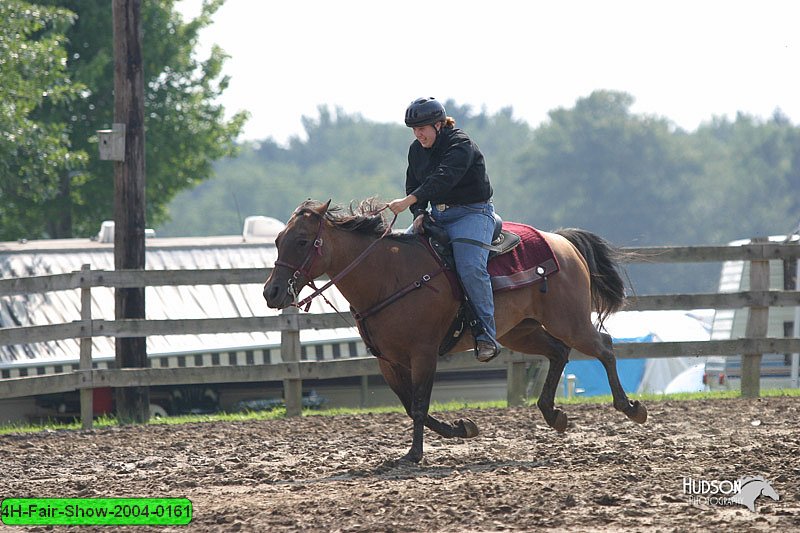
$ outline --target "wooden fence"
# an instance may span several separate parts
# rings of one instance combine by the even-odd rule
[[[375,375],[379,373],[377,361],[371,356],[317,362],[301,361],[300,331],[304,329],[326,329],[351,326],[336,313],[304,314],[290,308],[277,316],[257,317],[165,320],[128,319],[111,321],[91,318],[91,290],[95,287],[128,288],[132,287],[263,283],[270,269],[96,271],[85,265],[81,271],[64,274],[0,280],[0,297],[13,295],[77,289],[81,290],[81,318],[69,323],[34,326],[0,328],[0,345],[24,344],[72,338],[80,339],[79,369],[68,373],[0,379],[0,399],[80,390],[82,424],[86,429],[92,425],[92,388],[247,382],[283,381],[287,412],[291,416],[300,415],[302,380]],[[768,307],[800,306],[800,290],[769,290],[769,261],[775,259],[786,261],[800,256],[800,245],[759,242],[741,246],[708,246],[625,248],[637,254],[636,263],[689,263],[740,260],[750,261],[750,290],[728,293],[658,295],[637,296],[628,300],[626,310],[750,309],[746,338],[692,342],[626,343],[615,345],[618,358],[701,356],[706,355],[742,355],[742,396],[759,396],[760,362],[762,353],[800,353],[800,338],[766,338]],[[92,336],[141,337],[153,335],[227,333],[252,331],[281,331],[282,363],[265,365],[161,368],[92,369]],[[535,356],[504,350],[502,355],[488,365],[494,368],[507,367],[509,405],[518,405],[523,401],[526,387],[526,366]],[[438,364],[441,371],[474,368],[478,365],[470,353],[443,356]],[[583,354],[573,353],[571,358],[585,358]]]

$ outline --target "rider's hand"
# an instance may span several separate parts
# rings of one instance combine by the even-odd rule
[[[396,215],[403,211],[412,205],[417,202],[417,198],[413,194],[405,197],[406,198],[391,200],[386,206]]]
[[[403,204],[404,199],[396,199],[389,202],[387,206],[389,210],[391,210],[393,214],[397,215],[401,212],[407,208]]]

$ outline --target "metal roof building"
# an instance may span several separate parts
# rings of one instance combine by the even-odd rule
[[[146,239],[146,270],[261,268],[271,268],[277,256],[273,240],[284,224],[266,217],[249,217],[242,236]],[[260,364],[280,361],[280,332],[253,332],[222,334],[151,336],[147,338],[147,351],[152,367]],[[0,278],[12,278],[75,272],[88,263],[93,270],[114,270],[113,223],[105,223],[96,239],[47,240],[0,243]],[[151,319],[186,319],[270,316],[278,313],[268,308],[263,298],[261,284],[147,287],[146,292],[146,318]],[[80,290],[0,297],[0,327],[56,324],[80,320]],[[42,343],[0,346],[0,378],[55,373],[77,369],[79,354],[79,339],[70,339]],[[366,350],[354,327],[300,332],[304,360],[321,360],[366,355]],[[114,288],[97,287],[92,289],[92,317],[101,319],[114,320]],[[115,358],[114,337],[94,337],[93,342],[93,363],[96,368],[106,368]],[[326,295],[340,309],[348,309],[348,304],[333,286]],[[332,311],[320,299],[313,302],[310,313],[324,313]]]

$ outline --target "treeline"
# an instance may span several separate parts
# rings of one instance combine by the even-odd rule
[[[495,207],[505,219],[527,223],[546,230],[562,227],[581,227],[595,232],[619,246],[722,244],[735,239],[785,233],[794,228],[800,216],[800,130],[778,111],[767,121],[741,114],[734,120],[714,118],[691,133],[675,127],[667,118],[632,113],[633,96],[620,92],[596,91],[570,108],[551,110],[548,121],[536,128],[514,118],[511,107],[491,115],[447,100],[447,112],[474,138],[484,152],[495,192]],[[322,106],[316,119],[304,118],[306,139],[293,138],[285,148],[270,140],[244,145],[239,156],[215,163],[214,177],[191,190],[179,194],[169,206],[172,221],[156,229],[160,235],[207,235],[240,233],[244,217],[257,213],[285,220],[304,198],[329,199],[344,204],[376,195],[388,200],[402,195],[410,131],[401,125],[377,123]],[[637,292],[675,292],[683,290],[715,291],[720,265],[629,268]]]
[[[573,108],[553,110],[544,124],[535,128],[514,118],[511,107],[491,115],[448,100],[447,111],[483,148],[494,187],[496,208],[503,217],[547,229],[574,226],[592,230],[617,245],[720,244],[734,239],[784,233],[794,228],[800,216],[800,130],[778,111],[768,120],[741,115],[732,120],[715,118],[691,133],[675,127],[668,118],[631,113],[632,97],[626,93],[599,91],[577,101]],[[229,83],[223,72],[225,53],[215,46],[203,59],[195,52],[198,33],[210,24],[224,0],[206,1],[196,19],[185,21],[175,8],[176,0],[143,3],[142,28],[144,39],[147,221],[161,236],[239,234],[245,216],[258,213],[285,220],[305,198],[329,199],[345,204],[372,196],[388,200],[402,195],[410,130],[396,123],[377,123],[322,106],[318,118],[304,118],[305,135],[282,147],[271,140],[237,145],[247,114],[241,112],[225,120],[225,111],[217,102]],[[102,220],[113,218],[113,164],[98,158],[96,130],[110,127],[113,120],[112,12],[108,1],[48,0],[3,0],[0,9],[0,240],[83,237],[96,234]],[[646,291],[715,290],[718,264],[697,271],[631,268],[637,289]],[[407,215],[398,226],[411,222]]]

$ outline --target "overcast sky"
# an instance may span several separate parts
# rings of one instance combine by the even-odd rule
[[[349,0],[296,0],[277,2],[258,0],[228,0],[215,16],[215,23],[201,35],[200,53],[206,55],[211,43],[219,44],[230,56],[223,71],[233,79],[221,102],[229,113],[244,109],[252,114],[242,138],[256,140],[271,137],[279,143],[303,132],[301,116],[318,117],[317,106],[327,104],[375,121],[402,123],[405,107],[417,96],[432,96],[492,112],[512,106],[514,116],[536,127],[553,108],[574,106],[576,100],[598,89],[625,91],[635,97],[634,112],[664,116],[688,131],[716,116],[734,117],[737,110],[768,119],[777,107],[796,124],[800,124],[800,1],[753,1],[595,1]],[[177,7],[189,17],[197,13],[202,0],[181,0]]]

